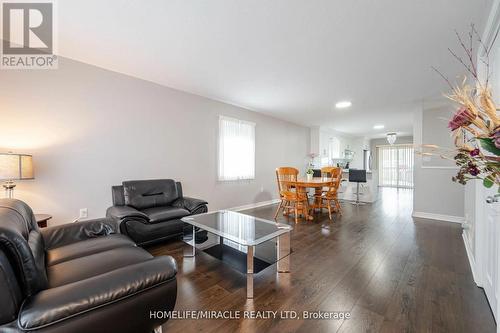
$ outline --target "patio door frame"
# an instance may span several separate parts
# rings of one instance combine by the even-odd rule
[[[376,147],[377,161],[378,177],[379,175],[378,186],[381,187],[404,188],[409,189],[413,189],[415,185],[414,183],[415,161],[414,154],[414,150],[412,154],[412,160],[413,164],[411,168],[412,186],[399,186],[400,181],[399,176],[399,169],[396,173],[397,177],[397,182],[396,180],[397,185],[381,185],[381,179],[380,175],[382,171],[382,166],[383,160],[381,154],[381,148],[392,147],[395,149],[398,147],[413,147],[413,144],[409,143],[405,144],[381,145],[377,145]],[[398,154],[398,165],[399,167],[399,151]]]

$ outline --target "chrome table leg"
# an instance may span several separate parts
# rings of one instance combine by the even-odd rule
[[[196,247],[195,234],[196,232],[194,224],[192,227],[192,240],[190,245],[192,246],[191,251],[185,253],[184,256],[187,257],[194,257],[196,254]]]
[[[247,246],[247,298],[251,300],[254,296],[254,282],[253,278],[254,268],[254,251],[255,247],[253,246]]]

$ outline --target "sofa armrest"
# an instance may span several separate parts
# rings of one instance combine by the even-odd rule
[[[101,218],[102,219],[97,219],[78,222],[65,224],[57,226],[40,229],[43,237],[46,250],[51,249],[87,239],[119,233],[117,222],[111,219]]]
[[[148,222],[149,221],[149,217],[145,214],[134,208],[129,206],[112,206],[107,209],[106,216],[113,219],[122,221],[123,220],[128,218],[132,219],[134,218],[140,221]]]
[[[51,325],[58,324],[65,320],[81,316],[92,317],[92,311],[116,304],[129,298],[175,280],[177,269],[175,261],[171,256],[155,257],[150,260],[118,269],[107,273],[66,285],[42,291],[28,298],[23,304],[19,314],[18,325],[25,330],[35,330],[48,327]]]
[[[199,199],[187,197],[183,197],[178,199],[172,203],[172,206],[187,209],[191,214],[195,213],[206,212],[206,206],[208,203],[207,201]],[[200,211],[201,207],[205,207],[205,210]]]

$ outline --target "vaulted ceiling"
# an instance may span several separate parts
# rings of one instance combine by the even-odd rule
[[[452,78],[463,73],[462,69],[448,54],[447,47],[458,48],[454,30],[466,33],[472,22],[482,31],[492,0],[374,0],[312,0],[158,0],[138,1],[58,0],[59,38],[59,53],[64,56],[178,89],[230,103],[307,126],[327,126],[344,133],[372,136],[394,130],[404,134],[411,133],[412,109],[425,98],[439,94],[447,88],[430,66],[435,66]],[[353,106],[346,110],[336,110],[333,105],[340,100],[352,100]],[[377,131],[372,128],[376,124],[385,124],[385,129]]]

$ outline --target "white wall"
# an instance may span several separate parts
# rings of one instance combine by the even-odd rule
[[[89,208],[89,217],[103,216],[107,207],[111,204],[110,186],[132,179],[172,178],[183,182],[185,195],[208,199],[210,209],[221,209],[269,200],[277,197],[274,170],[277,166],[288,165],[302,168],[309,149],[310,129],[243,109],[74,61],[61,58],[58,70],[22,71],[2,71],[0,75],[0,147],[5,151],[33,153],[35,162],[36,180],[19,182],[15,195],[29,203],[36,212],[53,214],[55,223],[65,223],[78,216],[79,208]],[[221,183],[217,181],[217,147],[218,117],[221,114],[256,122],[256,179],[251,181]]]
[[[481,190],[482,182],[478,180],[469,181],[465,187],[464,194],[464,219],[465,227],[463,233],[464,237],[466,241],[466,247],[473,259],[475,259],[476,253],[476,232],[477,224],[480,223],[478,219],[482,214],[477,210],[482,208],[480,201],[484,199],[484,197],[479,197],[483,192]]]
[[[452,182],[451,178],[456,174],[457,170],[452,163],[445,164],[437,160],[435,166],[431,161],[423,163],[421,155],[415,154],[414,179],[415,184],[414,193],[414,216],[431,216],[452,221],[462,221],[464,214],[464,187],[458,183]],[[443,102],[435,103],[427,103],[415,110],[414,127],[414,142],[416,145],[427,144],[435,144],[445,147],[452,147],[453,144],[450,131],[446,127],[447,125],[445,119],[448,119],[452,113],[452,104],[445,100]],[[424,128],[432,125],[435,130],[431,133]],[[434,126],[437,122],[440,126]]]

